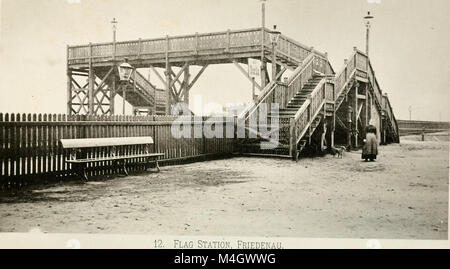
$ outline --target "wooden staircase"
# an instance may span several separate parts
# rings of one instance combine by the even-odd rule
[[[125,100],[131,105],[136,108],[146,109],[149,113],[159,115],[165,115],[165,111],[166,103],[165,97],[166,95],[164,89],[159,89],[154,85],[147,80],[140,72],[136,70],[135,74],[132,75],[129,82],[125,85],[122,85],[119,87],[116,86],[121,84],[118,78],[119,77],[115,77],[116,90],[116,94],[123,98],[125,95]],[[112,88],[112,81],[108,81],[107,85]]]
[[[267,120],[268,126],[247,126],[247,132],[257,136],[252,138],[241,139],[240,145],[243,154],[296,158],[301,150],[309,143],[309,139],[320,124],[325,115],[322,108],[324,103],[322,102],[319,107],[314,107],[315,111],[311,111],[313,95],[321,94],[320,98],[324,98],[324,84],[327,77],[322,73],[313,69],[313,64],[314,55],[311,60],[300,66],[295,70],[292,76],[288,79],[288,83],[278,83],[273,86],[271,90],[274,94],[273,98],[267,98],[271,102],[286,104],[276,112],[268,111]],[[278,132],[277,140],[258,131],[258,127],[262,127],[265,129],[270,129],[270,123],[278,122],[278,129],[270,131]],[[289,99],[287,103],[279,100],[275,100],[277,95],[277,86],[279,95],[280,91],[286,93],[292,92],[291,96],[287,95]],[[294,124],[302,115],[306,115],[307,112],[310,118],[304,127]],[[274,146],[269,149],[261,147],[263,143]]]

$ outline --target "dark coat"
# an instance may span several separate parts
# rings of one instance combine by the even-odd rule
[[[373,155],[371,156],[375,155],[375,157],[378,153],[378,142],[376,136],[376,134],[370,132],[366,134],[366,139],[365,143],[363,147],[363,151],[362,154],[364,159],[364,156]]]

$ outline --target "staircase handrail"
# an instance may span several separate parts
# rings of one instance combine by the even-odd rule
[[[246,121],[252,113],[257,110],[257,109],[267,98],[273,91],[277,85],[276,79],[271,81],[268,85],[265,86],[261,94],[257,98],[256,102],[250,104],[239,116],[239,118],[245,117]],[[314,58],[316,54],[312,53],[307,57],[305,58],[301,65],[297,67],[294,71],[289,77],[287,83],[288,86],[292,84],[306,69],[312,63]]]
[[[155,101],[156,103],[156,96],[154,96],[155,94],[156,87],[147,80],[141,73],[136,70],[135,73],[137,74],[131,78],[135,78],[136,82],[136,83],[139,87],[154,105]],[[148,90],[146,86],[150,87],[153,91],[153,93]]]
[[[325,102],[325,84],[327,80],[327,77],[323,77],[322,79],[316,86],[305,101],[292,119],[290,124],[291,132],[291,146],[292,148],[297,145],[297,144],[303,136],[306,131],[308,127],[312,122],[322,107]],[[301,133],[295,136],[295,126],[300,119],[305,120],[305,113],[306,115],[306,121],[302,129]],[[311,105],[318,103],[316,106],[311,108],[315,110],[310,109]],[[307,113],[310,113],[309,117],[308,117]]]
[[[336,101],[342,93],[346,86],[349,82],[356,71],[356,54],[359,53],[355,50],[354,50],[348,60],[336,75],[334,79],[335,89],[336,89],[335,100]],[[343,83],[340,84],[343,76]]]

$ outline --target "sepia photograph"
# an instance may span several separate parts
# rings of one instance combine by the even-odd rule
[[[84,248],[82,235],[100,241],[100,236],[150,236],[147,248],[202,249],[280,249],[306,247],[296,239],[361,239],[360,248],[383,248],[383,240],[418,240],[448,244],[450,107],[450,1],[443,0],[149,0],[0,0],[0,248],[29,248],[25,240],[14,240],[14,236],[65,235],[63,241],[37,240],[32,248]],[[135,247],[131,239],[113,243],[113,247]],[[343,247],[338,242],[331,247]]]

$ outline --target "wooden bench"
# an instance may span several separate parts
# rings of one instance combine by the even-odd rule
[[[126,160],[131,159],[143,158],[146,162],[140,162],[144,164],[146,169],[149,162],[153,160],[156,164],[156,168],[159,173],[160,169],[158,163],[158,158],[165,155],[162,153],[150,153],[150,146],[154,143],[152,137],[146,136],[148,137],[125,137],[103,138],[66,139],[60,139],[60,144],[63,149],[70,151],[69,157],[66,161],[66,163],[70,163],[75,166],[75,171],[86,180],[88,180],[87,171],[87,164],[101,162],[112,161],[113,165],[116,166],[121,167],[125,175],[129,175],[126,166]],[[137,152],[131,148],[134,146],[141,146],[144,145],[144,150],[140,149],[145,153],[129,153],[132,152]],[[89,151],[101,152],[100,157],[89,157]]]

